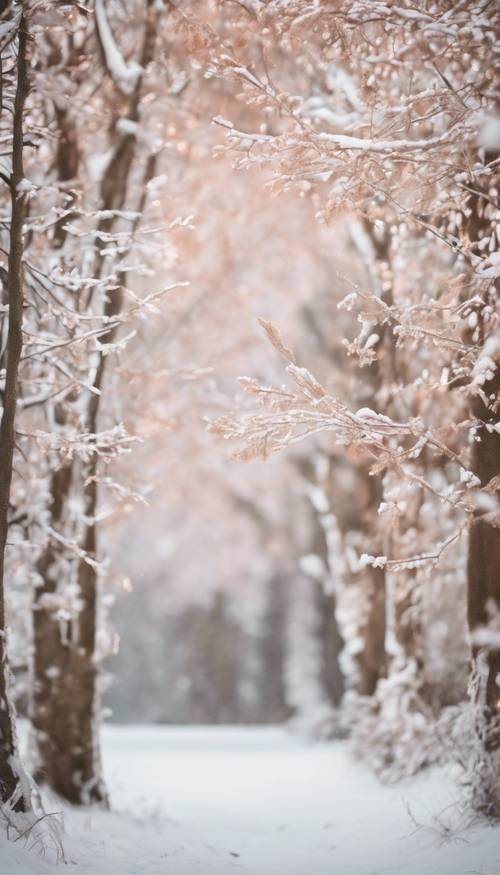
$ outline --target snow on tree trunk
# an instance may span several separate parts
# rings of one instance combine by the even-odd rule
[[[15,422],[18,391],[18,373],[22,350],[23,294],[23,282],[22,261],[24,244],[23,237],[23,225],[26,213],[26,197],[21,192],[21,184],[24,178],[23,159],[23,142],[24,138],[23,119],[24,106],[29,87],[27,64],[27,43],[26,20],[21,16],[18,29],[17,78],[13,120],[12,169],[9,185],[11,198],[10,246],[8,260],[7,291],[9,310],[6,372],[3,396],[3,410],[0,428],[0,802],[5,811],[25,812],[31,810],[30,788],[19,759],[14,721],[14,715],[9,693],[9,675],[7,651],[5,598],[4,593],[4,568],[8,529],[9,502],[11,487],[15,441]]]
[[[341,550],[340,539],[336,538],[336,522],[332,513],[329,496],[331,468],[331,461],[327,455],[319,452],[314,455],[311,465],[308,456],[295,460],[305,484],[304,490],[309,500],[310,514],[310,538],[308,555],[301,557],[300,569],[311,578],[313,606],[317,617],[316,625],[319,651],[319,679],[326,701],[335,709],[340,705],[345,687],[345,680],[341,666],[341,656],[344,646],[344,642],[338,620],[337,611],[342,584],[336,571],[343,559],[335,554]]]
[[[344,643],[337,618],[337,594],[331,585],[330,580],[331,575],[330,566],[331,557],[327,539],[326,522],[316,508],[314,508],[313,523],[313,536],[311,544],[311,555],[318,557],[326,574],[314,580],[314,586],[313,597],[318,617],[317,627],[320,650],[320,679],[328,699],[332,706],[336,707],[340,704],[346,683],[341,670],[339,657],[344,647]]]

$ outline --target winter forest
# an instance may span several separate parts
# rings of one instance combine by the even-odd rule
[[[0,873],[48,875],[68,863],[84,875],[383,875],[499,875],[500,864],[500,5],[494,0],[0,0]]]

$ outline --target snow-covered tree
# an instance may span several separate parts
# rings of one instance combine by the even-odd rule
[[[1,179],[8,192],[8,256],[7,269],[2,268],[3,308],[7,315],[6,339],[2,342],[2,413],[0,425],[0,757],[0,803],[7,813],[26,812],[31,808],[30,787],[19,758],[13,712],[10,698],[7,644],[7,621],[5,599],[5,557],[9,525],[9,512],[15,443],[16,411],[19,389],[19,369],[23,345],[23,261],[24,247],[23,226],[26,215],[27,198],[24,168],[24,149],[27,133],[24,112],[29,87],[28,24],[21,4],[13,4],[2,26],[0,53],[3,82],[5,68],[6,87],[2,89],[2,103],[11,120],[4,132],[9,148],[7,166],[2,167]]]
[[[215,119],[227,132],[227,145],[240,169],[255,163],[272,168],[275,187],[309,192],[317,204],[319,220],[330,221],[339,214],[352,215],[372,229],[372,249],[380,251],[380,289],[353,286],[344,304],[357,310],[361,328],[346,349],[366,368],[376,362],[386,370],[371,402],[354,411],[350,403],[328,393],[314,377],[297,365],[273,329],[267,329],[275,346],[286,356],[293,387],[271,388],[248,382],[247,389],[268,404],[269,411],[218,426],[229,437],[242,437],[247,445],[244,455],[265,455],[314,433],[330,431],[336,441],[372,459],[372,475],[386,471],[380,511],[399,521],[385,552],[366,554],[361,560],[375,568],[404,572],[393,590],[394,633],[407,667],[413,664],[418,679],[421,652],[419,620],[407,620],[415,611],[420,567],[436,564],[468,532],[468,602],[474,661],[472,691],[479,715],[481,807],[498,812],[497,769],[490,765],[498,755],[498,654],[495,634],[498,527],[497,487],[499,450],[498,434],[497,183],[498,127],[496,99],[498,73],[494,63],[499,24],[498,10],[490,4],[408,3],[296,2],[242,6],[232,26],[232,43],[212,39],[210,73],[235,83],[242,99],[261,109],[263,123],[249,130],[226,118]],[[273,67],[274,49],[287,55],[289,62]],[[388,373],[392,348],[395,356],[396,372]],[[245,27],[253,39],[237,39]],[[446,518],[438,506],[450,508]]]

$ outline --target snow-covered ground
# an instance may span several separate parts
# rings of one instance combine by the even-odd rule
[[[497,875],[500,871],[500,830],[481,823],[466,827],[456,804],[457,790],[442,771],[437,770],[395,787],[382,787],[365,767],[351,760],[346,743],[309,744],[277,728],[187,728],[107,726],[103,732],[104,763],[114,811],[65,810],[65,854],[73,875],[237,875],[404,875]],[[42,875],[57,872],[48,852],[44,859],[18,842],[2,844],[0,851],[0,875]]]

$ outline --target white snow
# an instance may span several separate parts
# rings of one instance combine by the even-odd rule
[[[106,61],[107,67],[117,84],[121,87],[124,92],[128,94],[132,93],[139,77],[143,72],[141,67],[135,62],[126,63],[116,43],[107,18],[105,7],[103,0],[96,0],[95,5],[95,13],[96,21]]]
[[[213,123],[227,128],[229,129],[233,129],[234,127],[233,123],[222,116],[218,115],[219,116],[216,116],[212,119]]]
[[[138,123],[128,118],[122,117],[116,122],[116,129],[121,133],[128,135],[128,134],[136,136],[138,131],[139,126]]]
[[[359,138],[346,135],[321,132],[315,135],[317,140],[335,145],[342,149],[350,149],[368,152],[410,152],[415,150],[426,149],[439,145],[450,139],[450,132],[446,132],[438,136],[431,138],[419,140],[381,140],[377,141],[369,138]]]
[[[495,151],[500,147],[500,117],[491,115],[483,118],[479,131],[478,137],[479,145],[488,150]]]
[[[462,468],[460,471],[460,482],[472,487],[473,486],[480,486],[481,482],[479,478],[472,472],[468,470]]]
[[[365,553],[360,556],[359,563],[360,568],[367,567],[365,566],[370,565],[375,568],[382,568],[386,566],[388,560],[386,556],[375,556]]]
[[[307,575],[313,578],[320,580],[326,575],[326,569],[321,557],[316,554],[306,554],[299,558],[299,564],[302,571]]]
[[[483,279],[493,279],[500,276],[500,252],[492,252],[487,258],[482,260],[476,267],[476,273]]]
[[[370,334],[365,343],[365,347],[363,348],[367,349],[371,348],[377,344],[380,340],[380,336],[375,333],[371,333],[373,334]]]
[[[500,335],[492,335],[486,341],[480,355],[475,364],[473,370],[473,383],[482,386],[486,382],[494,379],[497,366],[497,362],[500,352]]]
[[[441,769],[392,787],[382,786],[364,766],[351,759],[346,742],[307,743],[279,728],[107,727],[103,731],[104,764],[113,803],[113,812],[65,809],[65,853],[74,875],[236,875],[403,875],[464,875],[471,872],[494,875],[500,868],[500,830],[481,823],[466,829],[455,804],[458,789]],[[49,853],[42,857],[14,842],[0,844],[0,872],[10,875],[46,875],[63,871],[51,863]],[[49,810],[60,810],[60,804],[51,800]],[[408,807],[419,826],[409,816]]]
[[[393,421],[388,417],[382,414],[376,412],[370,408],[364,407],[357,410],[355,414],[356,417],[362,419],[369,419],[374,420],[391,425],[393,425]]]

